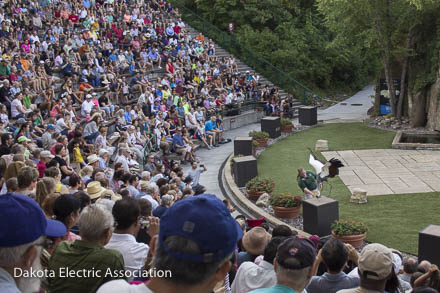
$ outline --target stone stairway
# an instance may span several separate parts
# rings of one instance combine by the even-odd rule
[[[240,74],[245,74],[247,70],[252,73],[255,72],[259,77],[259,89],[264,88],[267,84],[271,88],[275,86],[273,83],[261,74],[246,64],[238,58],[234,56],[237,63],[238,70]],[[215,56],[219,58],[227,57],[225,58],[229,58],[232,54],[227,51],[216,43],[215,44]],[[293,114],[294,114],[293,118],[298,118],[298,108],[304,106],[297,100],[293,100]],[[191,35],[194,39],[200,32],[190,26],[186,22],[186,28],[187,33]],[[289,94],[278,86],[280,95],[283,99],[285,97]]]

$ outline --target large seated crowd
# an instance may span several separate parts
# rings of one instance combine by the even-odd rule
[[[196,148],[214,149],[225,143],[222,112],[249,103],[259,103],[267,115],[292,116],[293,96],[281,97],[277,89],[262,85],[259,76],[250,72],[240,72],[235,57],[216,57],[214,43],[201,34],[190,35],[176,8],[162,0],[81,0],[2,0],[0,4],[0,136],[0,292],[157,292],[311,292],[439,292],[439,269],[426,261],[421,262],[378,244],[367,245],[360,253],[336,239],[325,240],[313,235],[309,240],[298,235],[287,226],[269,227],[265,222],[230,216],[233,209],[227,200],[221,201],[198,182],[206,169],[196,155]],[[185,173],[183,164],[191,164]]]

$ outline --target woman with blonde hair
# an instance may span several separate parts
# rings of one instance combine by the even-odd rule
[[[43,177],[38,181],[36,189],[36,199],[37,203],[41,206],[48,195],[56,192],[56,182],[54,178],[48,177]]]
[[[93,167],[89,165],[87,165],[82,169],[80,170],[79,175],[80,176],[82,181],[84,184],[91,179],[93,172]]]

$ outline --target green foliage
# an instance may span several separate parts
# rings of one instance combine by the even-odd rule
[[[268,139],[269,137],[269,133],[262,131],[250,131],[248,135],[253,138],[256,139],[262,139],[260,140]]]
[[[272,195],[270,199],[269,200],[269,204],[273,206],[279,207],[283,207],[288,208],[297,207],[301,206],[302,202],[302,200],[301,196],[288,194],[289,193],[279,193],[281,194]]]
[[[331,228],[332,231],[335,235],[342,236],[360,235],[365,233],[369,230],[366,224],[362,222],[359,222],[351,220],[336,220],[336,221],[332,223]]]
[[[195,4],[197,12],[222,29],[226,31],[229,23],[234,23],[235,29],[234,36],[244,45],[282,70],[313,89],[320,91],[331,91],[337,89],[358,89],[368,81],[377,70],[378,64],[376,52],[366,52],[364,44],[366,39],[361,36],[349,39],[343,38],[331,31],[325,22],[325,17],[316,7],[316,1],[258,0],[237,1],[233,0],[196,0]],[[268,76],[272,79],[279,80],[284,76]],[[246,58],[245,62],[251,63]]]
[[[285,118],[281,118],[280,122],[281,124],[281,126],[285,126],[292,125],[292,121],[289,119]]]
[[[246,187],[246,189],[252,192],[265,192],[270,193],[273,191],[275,183],[274,183],[273,179],[269,178],[263,178],[255,177],[247,182]]]

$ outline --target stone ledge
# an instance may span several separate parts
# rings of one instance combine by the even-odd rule
[[[232,195],[242,206],[251,211],[252,214],[259,215],[256,217],[264,217],[268,223],[272,226],[284,225],[288,225],[291,229],[295,231],[300,235],[307,238],[311,236],[311,235],[290,225],[289,225],[270,214],[258,207],[245,196],[239,189],[232,178],[230,162],[233,157],[232,153],[228,158],[226,163],[223,169],[223,175],[225,179],[225,182],[232,193]]]

